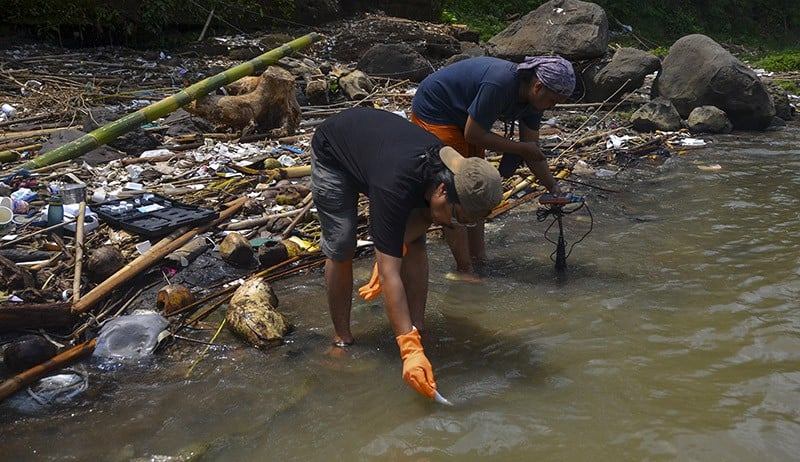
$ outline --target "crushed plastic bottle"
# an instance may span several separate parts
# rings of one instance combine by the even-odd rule
[[[282,154],[277,160],[285,167],[291,167],[295,165],[296,165],[296,160],[290,156],[285,154]]]
[[[146,357],[152,354],[164,336],[165,330],[169,323],[164,317],[155,312],[148,311],[129,315],[120,316],[105,323],[101,328],[93,355],[97,358],[119,360],[134,360]]]
[[[17,110],[14,107],[7,103],[3,103],[1,107],[2,112],[5,116],[7,119],[11,119],[15,118],[17,114]]]

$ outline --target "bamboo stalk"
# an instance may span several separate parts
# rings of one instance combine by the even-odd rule
[[[22,165],[22,169],[38,168],[53,163],[76,158],[98,147],[111,141],[121,135],[174,111],[196,99],[245,76],[257,74],[280,59],[322,39],[321,34],[311,33],[287,43],[246,62],[198,82],[177,93],[101,127],[75,140],[37,157]]]
[[[79,130],[84,127],[77,125],[70,127],[65,127],[42,129],[17,132],[0,133],[0,141],[9,141],[27,138],[36,137],[61,131],[71,129]],[[36,165],[35,167],[42,166],[40,165]]]
[[[300,213],[295,217],[287,228],[281,234],[281,238],[286,239],[297,224],[306,214],[314,204],[312,197],[312,193],[308,193],[302,202],[307,202],[302,208]]]
[[[18,147],[6,150],[0,151],[0,162],[13,162],[19,159],[21,152],[28,151],[36,151],[42,148],[42,144],[29,144]]]
[[[265,225],[272,219],[293,216],[302,212],[302,209],[297,209],[289,211],[273,214],[264,214],[260,217],[227,224],[224,227],[225,230],[232,231],[253,228]]]
[[[96,344],[97,338],[93,339],[78,345],[42,363],[7,380],[0,385],[0,401],[10,396],[26,385],[38,379],[51,371],[68,364],[73,361],[93,352]]]
[[[20,156],[18,150],[6,150],[4,151],[0,151],[0,163],[5,163],[14,162],[19,159]]]
[[[84,227],[86,203],[85,201],[80,201],[78,215],[76,223],[75,240],[75,268],[73,282],[73,303],[77,302],[80,298],[81,279],[84,241]]]
[[[513,202],[507,202],[501,203],[501,205],[492,210],[492,212],[487,216],[486,221],[490,220],[518,206],[528,202],[535,197],[541,195],[541,191],[532,191],[519,199]]]
[[[25,123],[34,122],[46,119],[50,117],[49,113],[48,114],[40,115],[23,118],[15,119],[11,119],[0,122],[0,127],[4,127],[14,125]]]
[[[215,7],[212,7],[212,8],[206,20],[200,35],[197,40],[198,42],[202,41],[206,33],[211,21],[215,11]]]
[[[304,165],[302,166],[289,167],[281,168],[277,169],[280,174],[281,178],[299,178],[304,177],[310,175],[311,171],[311,165]]]
[[[34,236],[44,233],[49,232],[62,227],[68,224],[76,221],[76,219],[70,219],[55,225],[32,232],[13,240],[4,242],[0,242],[0,247],[5,247],[28,239]]]
[[[240,209],[247,198],[242,197],[230,203],[227,209],[220,213],[219,218],[207,224],[182,233],[175,232],[164,238],[151,248],[94,288],[82,298],[73,304],[72,311],[78,313],[83,313],[89,309],[102,298],[134,276],[138,274],[185,244],[198,234],[203,232],[226,220]]]

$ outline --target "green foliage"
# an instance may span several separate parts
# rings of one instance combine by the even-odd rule
[[[190,28],[200,29],[212,7],[215,12],[208,35],[279,27],[303,22],[303,12],[297,10],[295,0],[108,0],[3,0],[3,18],[0,23],[22,26],[40,36],[60,41],[73,40],[79,45],[96,44],[124,44],[143,47],[158,46],[168,40],[168,34],[186,34]],[[800,48],[800,0],[675,0],[650,1],[634,0],[593,0],[606,11],[613,41],[624,45],[657,49],[669,47],[678,38],[691,33],[703,33],[721,43],[732,43],[776,49]],[[442,21],[448,23],[462,23],[479,32],[482,40],[486,41],[506,28],[510,21],[539,8],[546,0],[430,0],[437,5],[443,4]],[[633,34],[621,34],[623,25],[633,27]]]
[[[479,32],[482,41],[486,41],[506,28],[510,23],[506,20],[513,15],[523,15],[535,9],[546,1],[512,0],[501,2],[494,0],[446,0],[443,16],[451,18],[453,22],[462,23]]]
[[[659,46],[648,51],[652,54],[661,58],[665,57],[668,53],[670,48],[662,46]]]
[[[754,65],[762,68],[768,71],[781,72],[800,71],[800,51],[789,51],[770,55],[754,63]]]
[[[452,24],[457,22],[457,19],[454,13],[444,10],[442,14],[441,22],[447,24]]]
[[[786,91],[787,93],[795,95],[800,95],[800,87],[796,81],[782,80],[776,80],[776,83]]]
[[[630,109],[626,110],[619,110],[614,114],[615,118],[619,121],[626,122],[630,122],[633,115],[635,111],[634,109]]]
[[[161,32],[163,28],[168,22],[170,18],[170,12],[175,10],[178,5],[177,0],[148,0],[140,3],[139,7],[138,16],[141,20],[140,22],[145,31],[151,34],[157,34]]]

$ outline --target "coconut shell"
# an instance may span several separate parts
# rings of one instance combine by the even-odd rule
[[[269,242],[262,245],[258,248],[258,258],[259,262],[262,267],[270,267],[278,264],[290,258],[301,254],[304,250],[296,243],[289,240],[284,240],[277,242]]]
[[[242,207],[242,213],[245,215],[260,215],[264,213],[264,208],[259,201],[252,198],[248,198],[245,202]]]
[[[283,342],[283,337],[290,331],[291,327],[286,317],[277,311],[278,300],[269,284],[260,278],[246,280],[234,293],[229,303],[226,315],[226,322],[230,329],[238,336],[250,344],[258,348],[267,348],[279,345]]]
[[[41,337],[36,336],[23,338],[7,346],[4,352],[4,362],[9,369],[16,372],[24,371],[42,363],[55,356],[57,349],[55,345],[49,341]]]
[[[219,247],[220,256],[225,261],[234,266],[241,267],[249,267],[255,263],[255,253],[248,239],[239,233],[230,233],[224,238]]]
[[[182,308],[195,302],[195,298],[191,291],[186,286],[175,284],[170,284],[161,288],[157,294],[156,305],[157,309],[165,316],[169,316]]]
[[[108,245],[97,248],[92,252],[86,264],[86,271],[90,280],[96,283],[99,283],[107,279],[125,266],[127,262],[122,253],[115,247]]]

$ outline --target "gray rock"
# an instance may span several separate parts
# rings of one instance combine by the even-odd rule
[[[724,111],[714,106],[701,106],[692,110],[687,121],[689,129],[694,133],[730,133],[732,129],[732,124],[728,118]]]
[[[661,63],[657,56],[642,50],[627,47],[617,50],[610,62],[604,65],[590,66],[582,73],[585,90],[584,102],[598,102],[607,100],[618,101],[627,93],[633,92],[642,86],[646,76],[660,69]]]
[[[458,39],[452,36],[452,30],[447,27],[383,16],[367,15],[364,19],[349,22],[347,27],[329,41],[331,48],[332,58],[340,61],[351,62],[360,60],[368,50],[377,44],[404,44],[410,47],[430,61],[437,61],[446,59],[455,54],[461,52],[462,47]]]
[[[762,79],[762,80],[766,86],[769,94],[772,99],[776,112],[776,116],[786,121],[791,120],[794,112],[792,107],[789,102],[788,96],[786,90],[775,81],[769,78]]]
[[[668,99],[658,98],[644,105],[632,114],[631,121],[633,128],[638,131],[647,132],[656,130],[667,131],[675,131],[681,128],[681,116]]]
[[[674,43],[662,64],[662,69],[653,85],[652,95],[668,98],[682,117],[687,117],[694,108],[701,106],[716,106],[725,112],[733,125],[734,129],[765,129],[771,122],[775,114],[775,107],[764,84],[760,80],[755,73],[713,40],[701,34],[694,34],[683,37]]]
[[[395,79],[407,79],[419,83],[428,75],[434,71],[432,64],[420,54],[406,44],[380,44],[370,48],[358,62],[357,68],[370,76],[381,77],[389,77]]]
[[[575,61],[598,58],[605,54],[608,44],[608,21],[605,11],[597,4],[575,0],[551,0],[521,18],[489,40],[490,54],[514,61],[521,61],[525,56],[557,54],[567,59]]]
[[[141,128],[138,128],[127,132],[109,142],[109,146],[132,156],[137,156],[145,151],[155,149],[159,144],[155,137]],[[107,108],[95,108],[83,119],[83,126],[85,131],[90,132],[100,127],[117,120],[128,114],[118,114]]]

